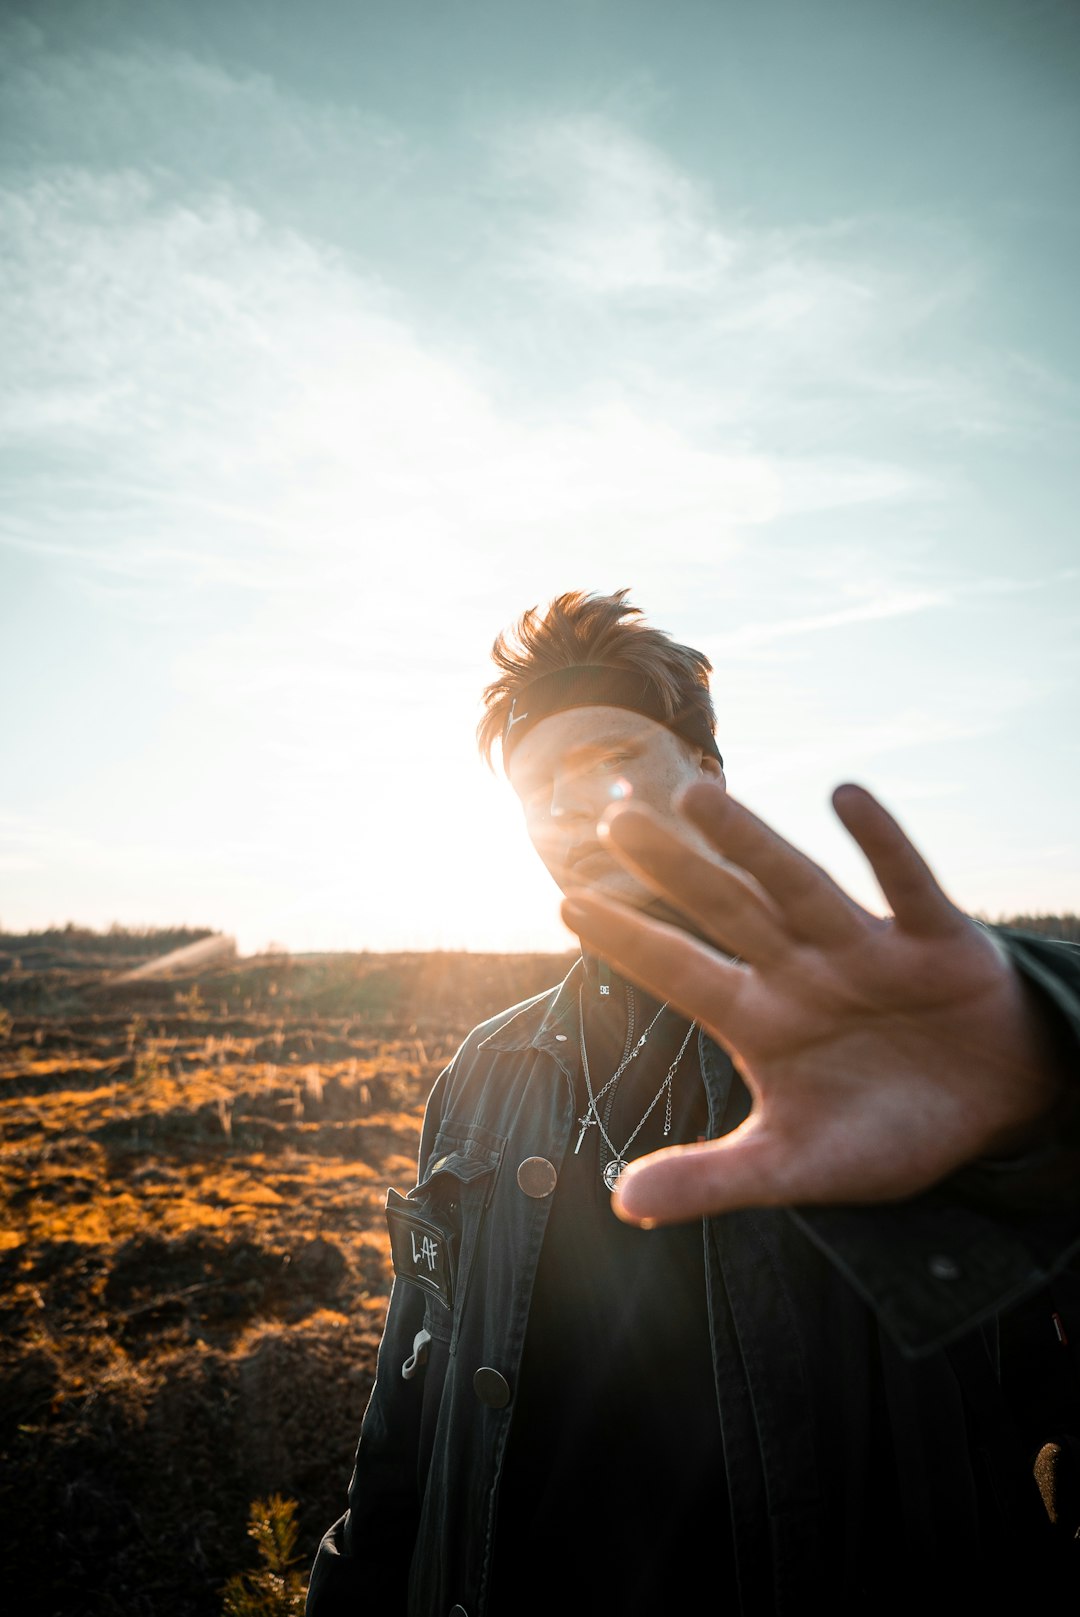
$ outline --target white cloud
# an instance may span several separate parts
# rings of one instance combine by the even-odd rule
[[[48,547],[143,587],[214,584],[278,591],[358,589],[374,595],[415,579],[419,560],[433,593],[508,541],[503,582],[535,576],[538,552],[551,573],[580,562],[582,546],[617,546],[625,567],[651,552],[659,524],[672,548],[693,548],[717,564],[737,548],[739,531],[788,513],[905,496],[913,485],[902,470],[853,461],[790,459],[705,444],[638,404],[582,400],[558,419],[519,418],[495,407],[482,372],[421,342],[400,306],[342,255],[274,227],[227,193],[211,194],[183,205],[161,200],[146,175],[96,176],[68,168],[0,197],[0,222],[10,242],[1,336],[11,360],[0,428],[9,447],[48,447],[51,462],[19,474],[9,502],[8,542]]]
[[[305,98],[258,70],[221,64],[148,38],[128,37],[122,47],[53,48],[42,31],[24,18],[0,24],[5,126],[0,169],[24,174],[30,167],[62,170],[73,163],[96,174],[124,171],[135,163],[163,195],[177,200],[204,189],[208,176],[218,176],[222,185],[248,198],[260,212],[275,216],[279,209],[313,218],[346,204],[360,214],[401,180],[415,159],[400,129],[366,109],[326,97]]]
[[[508,255],[508,266],[525,277],[557,283],[594,296],[676,295],[709,291],[732,258],[733,246],[714,221],[708,197],[701,187],[649,145],[599,117],[544,119],[504,130],[498,151],[501,176],[509,191],[520,196],[524,212]]]
[[[798,618],[773,620],[766,623],[743,624],[724,639],[725,656],[736,657],[744,650],[804,635],[817,633],[850,624],[911,615],[940,609],[948,604],[949,596],[941,591],[894,592],[834,610]]]
[[[350,149],[375,207],[406,144],[393,132],[346,109],[305,103],[256,73],[237,74],[154,46],[65,58],[24,36],[11,88],[18,122],[48,135],[0,199],[0,222],[10,246],[3,290],[8,389],[0,410],[0,436],[23,463],[9,493],[7,542],[80,557],[94,573],[145,591],[187,592],[208,585],[272,593],[364,591],[369,598],[415,581],[419,560],[432,598],[468,571],[480,576],[495,547],[504,586],[538,587],[600,549],[631,569],[651,552],[659,525],[671,550],[688,549],[717,565],[737,551],[743,530],[795,513],[902,499],[926,490],[904,467],[868,456],[765,454],[747,435],[716,430],[725,414],[756,415],[731,378],[698,378],[689,411],[669,411],[663,362],[649,387],[630,386],[617,361],[603,390],[575,376],[554,410],[538,411],[450,344],[434,345],[405,301],[353,256],[276,221],[263,176],[289,157],[302,180],[341,168]],[[873,299],[847,274],[769,254],[769,244],[723,232],[706,191],[645,143],[598,118],[534,123],[506,137],[498,154],[503,184],[530,201],[512,246],[518,257],[608,297],[649,288],[678,308],[684,296],[736,290],[714,321],[746,325],[756,338]],[[222,143],[226,159],[210,166],[199,142]]]
[[[659,391],[667,374],[693,380],[698,408],[749,436],[798,436],[818,446],[830,432],[863,443],[876,424],[880,434],[947,432],[951,441],[994,436],[1068,414],[1075,391],[1022,357],[974,344],[962,334],[988,294],[992,260],[961,218],[922,210],[827,218],[785,227],[723,214],[704,175],[723,175],[725,154],[701,163],[701,174],[690,174],[632,131],[605,117],[565,115],[506,124],[496,135],[497,177],[489,231],[495,262],[543,305],[550,299],[564,322],[579,320],[583,341],[638,383],[652,371]]]

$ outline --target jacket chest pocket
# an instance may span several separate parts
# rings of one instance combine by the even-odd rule
[[[488,1135],[483,1141],[472,1135],[464,1139],[444,1132],[437,1137],[430,1161],[419,1184],[405,1196],[390,1188],[387,1193],[386,1210],[395,1276],[422,1291],[427,1299],[424,1324],[434,1338],[450,1342],[455,1318],[459,1321],[484,1216],[495,1184],[503,1143]]]

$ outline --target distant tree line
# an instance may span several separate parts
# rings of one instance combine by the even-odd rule
[[[204,927],[175,926],[171,927],[127,927],[115,922],[102,932],[68,921],[63,927],[52,927],[23,934],[0,932],[0,950],[31,960],[38,953],[61,952],[71,954],[92,953],[95,957],[112,956],[127,958],[134,956],[155,956],[216,935],[215,929]]]
[[[1080,942],[1080,916],[1071,913],[1061,914],[1025,914],[1008,917],[999,917],[991,922],[1041,936],[1061,941]],[[992,919],[981,915],[982,920]]]

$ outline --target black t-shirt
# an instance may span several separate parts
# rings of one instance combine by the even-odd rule
[[[592,1125],[575,1154],[576,1128],[556,1188],[538,1268],[499,1497],[491,1617],[526,1617],[534,1611],[619,1609],[620,1617],[690,1608],[700,1581],[701,1555],[709,1557],[713,1587],[731,1587],[729,1514],[708,1326],[702,1221],[644,1232],[615,1218],[601,1173],[612,1152]],[[687,1032],[686,1020],[666,1009],[652,1028],[645,1046],[598,1108],[611,1142],[620,1151],[654,1097]],[[665,1098],[662,1094],[627,1152],[628,1159],[705,1134],[707,1110],[695,1032],[686,1046],[672,1081],[671,1132],[664,1136]],[[583,1004],[592,1092],[598,1094],[624,1055],[630,998],[622,981],[612,977],[610,998],[598,995],[595,962],[588,962]],[[637,989],[632,991],[635,1039],[652,1020],[660,1006]],[[580,1064],[575,1089],[577,1119],[585,1116],[587,1101]]]

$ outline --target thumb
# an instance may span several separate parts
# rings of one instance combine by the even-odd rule
[[[752,1119],[720,1140],[666,1148],[631,1162],[620,1177],[612,1198],[613,1210],[623,1221],[646,1228],[750,1206],[774,1205],[791,1199],[780,1188],[776,1145]]]

